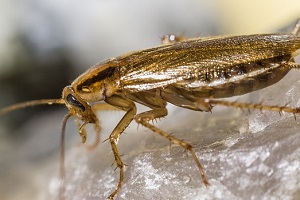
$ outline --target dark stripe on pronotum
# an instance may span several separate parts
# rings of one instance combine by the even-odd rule
[[[116,67],[109,67],[106,69],[101,71],[95,75],[90,78],[87,79],[80,84],[79,84],[77,88],[80,89],[81,89],[85,86],[91,85],[96,82],[98,82],[106,78],[111,77],[114,73],[116,69]]]

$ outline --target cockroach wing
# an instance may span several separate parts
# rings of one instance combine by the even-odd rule
[[[289,61],[294,55],[293,53],[300,48],[300,37],[294,35],[272,34],[267,34],[263,35],[253,35],[203,38],[188,40],[169,45],[164,45],[127,54],[116,58],[120,64],[120,81],[122,88],[131,92],[137,92],[159,88],[163,88],[171,84],[183,81],[193,80],[201,78],[205,82],[215,78],[221,78],[222,72],[230,73],[234,66],[244,65],[245,70],[249,71],[246,66],[253,67],[253,65],[245,65],[244,64],[256,62],[274,62]],[[267,67],[263,65],[259,67]],[[214,77],[206,77],[210,75]]]

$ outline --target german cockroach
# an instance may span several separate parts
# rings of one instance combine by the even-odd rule
[[[116,109],[125,111],[125,115],[115,127],[107,140],[110,142],[116,165],[119,169],[119,181],[115,189],[108,198],[113,199],[121,189],[124,177],[124,165],[117,147],[118,140],[123,132],[133,120],[185,149],[191,154],[199,171],[203,184],[209,186],[204,170],[191,145],[150,124],[149,121],[167,116],[166,103],[170,103],[180,107],[198,111],[210,112],[213,106],[220,105],[244,109],[254,109],[293,113],[294,115],[300,112],[300,108],[294,108],[286,106],[270,106],[261,104],[233,102],[220,99],[244,94],[267,87],[279,81],[293,68],[300,68],[300,64],[293,62],[300,48],[300,20],[290,34],[265,34],[187,39],[170,35],[163,38],[164,45],[156,47],[133,52],[101,62],[89,69],[75,80],[70,86],[66,86],[63,90],[61,99],[50,99],[30,101],[6,107],[0,110],[1,115],[11,111],[26,107],[44,104],[65,104],[69,110],[63,121],[62,134],[61,163],[64,162],[64,137],[66,122],[70,117],[74,115],[83,144],[86,140],[85,125],[94,124],[97,134],[100,135],[100,123],[95,113],[99,111]],[[140,103],[150,108],[151,110],[137,114],[135,103]],[[62,183],[64,175],[63,163],[61,169]],[[63,188],[60,195],[63,197]]]

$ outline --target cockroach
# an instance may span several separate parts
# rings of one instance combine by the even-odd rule
[[[191,154],[199,171],[203,184],[209,186],[204,170],[191,145],[152,125],[149,121],[167,116],[168,112],[166,108],[167,102],[190,110],[210,112],[214,106],[219,105],[244,109],[256,109],[291,113],[295,115],[300,112],[300,108],[294,108],[286,106],[270,106],[257,103],[244,103],[227,101],[220,98],[236,96],[252,92],[274,84],[281,80],[292,68],[300,68],[300,64],[295,63],[294,59],[300,48],[300,19],[291,34],[264,34],[233,36],[225,36],[190,39],[186,39],[180,36],[164,37],[164,44],[160,46],[133,52],[100,62],[75,79],[70,86],[66,86],[63,90],[61,99],[49,99],[30,101],[9,106],[0,110],[1,115],[17,109],[44,104],[63,104],[70,110],[63,120],[61,146],[61,177],[63,183],[64,171],[64,138],[66,123],[70,117],[74,116],[82,142],[86,141],[87,134],[84,127],[88,124],[94,124],[97,134],[100,135],[100,122],[95,113],[99,111],[116,109],[125,111],[125,114],[113,130],[108,139],[110,143],[116,164],[119,169],[119,180],[115,189],[108,198],[113,199],[121,189],[124,177],[124,165],[117,147],[118,140],[123,132],[133,120],[169,140],[173,143],[182,147]],[[136,103],[140,103],[151,110],[137,114]],[[63,198],[63,189],[60,194]]]

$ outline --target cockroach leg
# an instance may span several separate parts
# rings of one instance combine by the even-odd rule
[[[96,148],[99,144],[101,139],[101,125],[99,119],[94,125],[94,127],[96,135],[94,142],[86,147],[87,150],[92,150]],[[92,107],[93,112],[96,113],[103,111],[109,111],[118,110],[118,111],[121,110],[117,108],[110,105],[106,103],[96,103],[98,104],[94,104]]]
[[[84,143],[86,142],[87,134],[84,126],[89,123],[87,122],[82,123],[84,124],[80,124],[78,120],[79,120],[79,119],[75,117],[74,120],[74,121],[78,128],[78,132],[81,138],[83,144]]]
[[[92,105],[92,109],[94,112],[109,111],[120,111],[120,109],[113,106],[109,104],[105,103],[99,103]]]
[[[157,108],[159,109],[155,109],[141,113],[135,116],[134,118],[137,123],[142,125],[156,133],[164,137],[169,140],[173,143],[178,145],[182,147],[191,153],[194,160],[200,172],[202,180],[205,186],[209,186],[209,184],[205,175],[205,173],[203,168],[193,149],[192,145],[189,144],[181,140],[180,140],[166,132],[165,132],[158,128],[150,124],[148,121],[154,119],[166,116],[167,114],[167,109],[165,108]]]
[[[99,144],[101,139],[101,125],[99,120],[96,120],[95,124],[94,122],[94,127],[96,136],[94,142],[85,147],[88,150],[92,150],[96,148]],[[97,113],[102,111],[106,111],[121,110],[117,108],[110,105],[106,103],[99,103],[97,104],[92,105],[92,109],[93,113]],[[86,142],[87,134],[85,129],[85,125],[89,124],[86,122],[82,124],[79,122],[80,120],[79,118],[75,117],[74,121],[78,128],[79,135],[80,135],[82,139],[82,143],[84,143]]]
[[[130,100],[124,98],[120,96],[115,95],[106,99],[105,101],[109,104],[113,106],[122,110],[126,111],[126,113],[114,129],[109,137],[109,142],[110,140],[112,150],[114,155],[116,164],[120,171],[119,180],[117,187],[114,192],[110,194],[109,199],[113,199],[115,195],[119,192],[123,183],[124,175],[124,164],[121,159],[121,157],[118,150],[117,145],[120,135],[122,134],[125,129],[133,119],[133,118],[136,114],[136,107],[134,103]]]
[[[212,107],[210,103],[205,102],[203,99],[199,99],[192,101],[188,99],[183,96],[176,93],[171,93],[163,91],[162,90],[161,94],[163,98],[164,99],[169,102],[177,106],[182,107],[188,109],[199,111],[204,111],[208,112],[211,111]]]
[[[94,125],[95,132],[96,136],[94,142],[91,144],[90,144],[87,146],[86,147],[87,150],[92,150],[96,148],[100,142],[101,136],[100,138],[101,134],[101,128],[100,123],[98,120]],[[80,125],[81,124],[77,122],[75,118],[75,122],[78,127],[78,131],[80,136],[81,136],[82,140],[82,143],[85,143],[86,141],[87,135],[86,131],[84,127],[84,126],[89,123],[87,123],[85,122],[84,124]]]
[[[281,113],[284,112],[291,113],[295,114],[300,113],[300,107],[296,108],[284,106],[271,106],[260,104],[251,103],[233,102],[224,100],[210,99],[205,99],[206,102],[211,104],[214,105],[221,105],[229,107],[233,107],[243,109],[247,109],[264,110],[273,111]]]
[[[101,128],[100,123],[98,123],[94,124],[95,128],[94,126],[96,136],[94,142],[86,147],[87,150],[92,150],[96,148],[100,142],[101,136]]]

